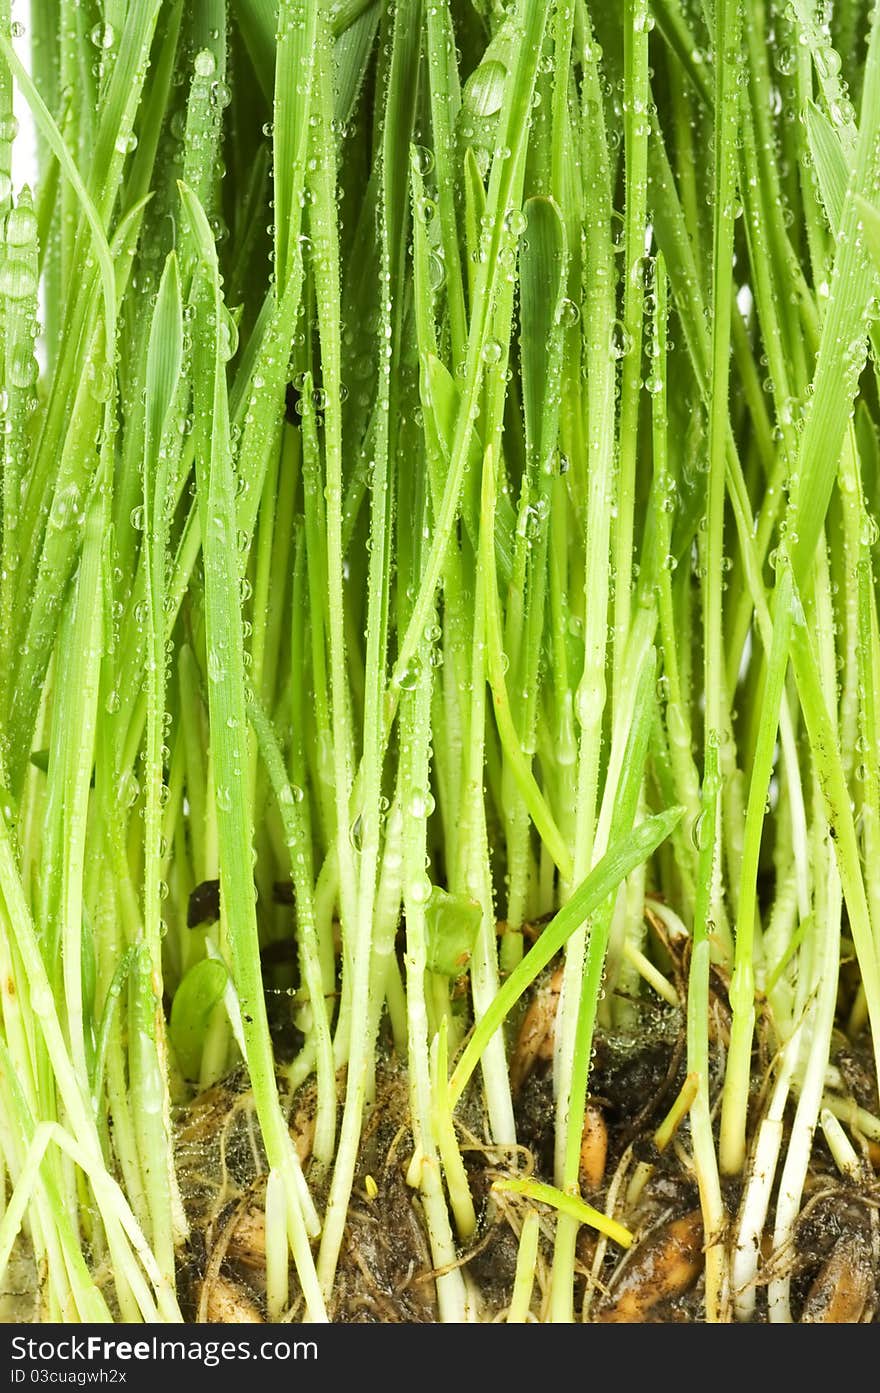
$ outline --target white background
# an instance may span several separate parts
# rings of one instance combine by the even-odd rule
[[[19,133],[13,145],[12,179],[16,193],[23,184],[32,184],[36,177],[36,148],[34,127],[29,109],[16,86],[14,94],[14,110],[19,122]],[[23,25],[24,35],[13,40],[15,49],[30,71],[30,0],[13,0],[12,7],[13,23]]]

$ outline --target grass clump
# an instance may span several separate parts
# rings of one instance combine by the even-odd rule
[[[623,4],[416,0],[199,0],[33,1],[28,51],[0,0],[0,465],[0,1196],[0,1266],[8,1309],[33,1319],[871,1320],[876,1306],[877,1057],[880,1046],[880,641],[877,617],[880,20],[868,0],[623,0]],[[12,182],[18,91],[36,129],[39,168],[31,187]],[[400,1227],[382,1230],[383,1191]]]

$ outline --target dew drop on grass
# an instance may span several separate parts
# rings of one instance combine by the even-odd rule
[[[140,792],[140,785],[132,770],[127,770],[121,776],[117,785],[117,802],[124,809],[130,809],[137,800]]]
[[[224,678],[226,674],[226,668],[221,655],[216,648],[209,648],[207,659],[207,667],[209,680],[215,683],[221,682]]]
[[[218,328],[219,346],[219,352],[224,361],[228,361],[237,353],[239,336],[237,326],[232,316],[224,309]]]
[[[868,548],[874,547],[880,537],[880,528],[875,518],[869,514],[865,514],[862,520],[860,538],[862,545]]]
[[[691,826],[691,838],[694,848],[699,852],[703,850],[703,837],[706,830],[707,815],[703,810],[694,820]]]
[[[841,71],[841,57],[831,45],[821,45],[814,50],[813,58],[820,76],[827,78],[834,77]]]
[[[435,801],[430,791],[419,789],[412,789],[409,794],[406,805],[406,812],[415,819],[421,819],[429,817],[434,810]]]
[[[8,245],[16,247],[27,247],[35,244],[37,239],[38,225],[36,213],[30,204],[22,200],[9,213],[6,220],[6,240]]]
[[[349,838],[352,848],[359,853],[362,851],[364,840],[364,821],[363,816],[359,814],[352,823],[349,832]]]
[[[4,140],[10,142],[14,140],[18,133],[19,127],[18,119],[10,113],[0,117],[0,140]]]
[[[231,811],[232,805],[232,797],[230,789],[225,785],[221,785],[216,788],[215,799],[217,808],[221,811],[227,812]]]
[[[507,73],[506,67],[498,60],[491,59],[481,63],[466,82],[463,94],[463,100],[466,107],[477,117],[488,117],[497,113],[502,105]]]
[[[612,323],[609,335],[609,350],[611,357],[615,360],[621,360],[632,350],[633,342],[631,337],[619,319]]]
[[[572,327],[578,323],[580,319],[580,311],[574,301],[567,297],[563,297],[560,301],[558,306],[556,318],[558,324],[564,328],[568,328]]]
[[[435,161],[433,152],[427,147],[419,145],[413,145],[411,152],[411,160],[414,168],[423,178],[433,172]]]
[[[18,258],[8,257],[0,263],[0,293],[13,300],[23,300],[36,292],[36,277],[29,263]]]
[[[304,790],[298,785],[285,783],[279,793],[279,800],[283,805],[291,806],[301,803],[305,798]]]
[[[418,658],[414,658],[406,665],[400,673],[398,679],[398,685],[405,691],[415,690],[422,672],[421,663]]]
[[[524,213],[519,209],[509,209],[505,216],[504,221],[505,228],[513,237],[520,237],[526,231],[527,225],[527,219]]]
[[[503,355],[503,349],[501,344],[496,340],[489,339],[485,344],[482,351],[483,361],[490,365],[497,364],[501,359]]]
[[[91,29],[90,36],[91,41],[95,47],[107,51],[112,49],[115,43],[116,38],[115,31],[111,23],[106,24],[98,23]]]
[[[133,152],[137,146],[137,137],[134,132],[120,132],[117,136],[115,143],[115,148],[118,153],[123,154],[128,154]]]
[[[21,389],[25,389],[32,385],[36,378],[38,369],[36,360],[33,354],[26,348],[18,347],[13,352],[9,369],[9,379],[12,385]]]
[[[780,73],[785,76],[789,76],[795,71],[797,64],[797,59],[795,51],[789,46],[783,45],[775,50],[775,66]]]
[[[428,277],[431,290],[437,291],[443,286],[446,276],[446,271],[444,262],[441,256],[434,252],[429,255],[428,262]]]
[[[419,202],[418,211],[423,223],[427,225],[431,223],[437,211],[437,206],[433,199],[426,197],[422,197]]]
[[[53,499],[49,517],[50,525],[59,530],[63,530],[74,522],[78,515],[80,499],[78,487],[74,484],[69,484],[57,491]]]
[[[97,403],[104,403],[109,399],[113,385],[113,374],[111,368],[106,363],[91,363],[88,372],[88,386],[90,394]]]
[[[196,56],[194,62],[194,68],[197,75],[206,78],[210,77],[214,74],[216,66],[215,59],[213,53],[207,49],[203,49]]]
[[[837,126],[846,126],[854,121],[855,113],[851,102],[846,97],[838,101],[830,101],[828,110],[833,124]]]
[[[414,904],[426,904],[430,898],[432,888],[431,883],[427,876],[423,876],[414,878],[407,887],[406,894],[407,898]]]

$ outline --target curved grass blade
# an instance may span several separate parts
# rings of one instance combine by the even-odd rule
[[[503,984],[491,1006],[479,1021],[456,1065],[450,1080],[451,1106],[459,1100],[487,1044],[521,996],[561,948],[569,936],[608,899],[630,872],[645,861],[672,832],[682,817],[683,809],[673,808],[649,818],[625,839],[610,848],[546,928],[533,946]]]

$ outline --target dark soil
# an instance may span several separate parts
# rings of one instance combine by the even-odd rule
[[[591,1076],[590,1135],[582,1153],[582,1190],[589,1203],[602,1210],[615,1184],[618,1202],[628,1194],[625,1220],[636,1240],[626,1253],[585,1226],[580,1230],[575,1295],[576,1316],[593,1322],[704,1322],[704,1236],[686,1117],[661,1155],[653,1136],[685,1082],[684,1014],[680,1009],[640,1004],[633,1029],[597,1031]],[[179,1118],[179,1169],[193,1234],[185,1261],[185,1313],[194,1320],[235,1321],[265,1319],[263,1210],[265,1166],[251,1100],[241,1073],[201,1095]],[[438,1320],[434,1273],[420,1201],[405,1177],[412,1150],[406,1072],[389,1051],[378,1068],[376,1099],[367,1117],[330,1313],[334,1322],[421,1323]],[[550,1059],[555,991],[551,966],[519,1014],[519,1039],[511,1041],[519,1149],[514,1157],[492,1146],[476,1087],[466,1096],[458,1112],[459,1140],[479,1218],[478,1232],[458,1257],[480,1294],[484,1321],[504,1320],[511,1297],[526,1198],[493,1190],[494,1180],[525,1172],[552,1183],[554,1110]],[[762,1273],[778,1272],[781,1261],[792,1278],[793,1318],[806,1323],[873,1321],[878,1303],[878,1190],[870,1167],[860,1185],[843,1181],[818,1133],[793,1252],[775,1256],[765,1240]],[[877,1098],[870,1047],[839,1037],[833,1061],[847,1095],[876,1114]],[[711,1095],[720,1095],[728,1020],[725,981],[713,979]],[[555,1216],[540,1205],[541,1232],[532,1310],[534,1320],[545,1316]],[[307,1172],[313,1096],[307,1087],[292,1101],[291,1128]],[[754,1322],[767,1321],[764,1286],[758,1287]],[[755,1060],[756,1080],[768,1058],[759,1032]],[[724,1195],[732,1218],[739,1202],[739,1188],[732,1185]],[[638,1170],[641,1178],[638,1193],[626,1190]],[[322,1184],[310,1177],[320,1204]],[[754,1122],[762,1099],[756,1085]],[[300,1318],[295,1299],[289,1317]]]

